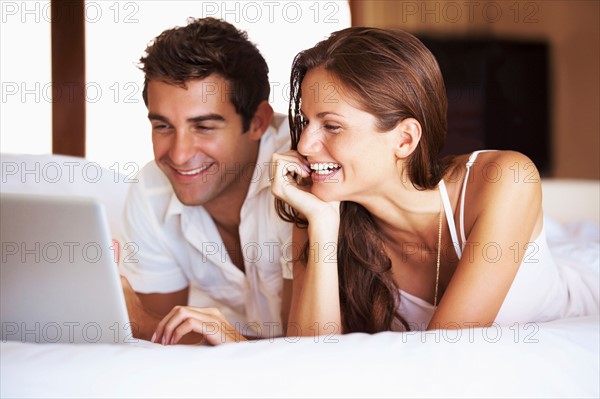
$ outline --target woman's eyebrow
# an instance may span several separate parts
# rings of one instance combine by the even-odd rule
[[[317,114],[316,117],[322,119],[328,116],[328,115],[332,115],[340,117],[345,119],[345,116],[342,115],[334,112],[328,111],[324,111]],[[305,113],[301,110],[300,109],[300,113],[303,118],[307,118],[306,117]]]
[[[316,115],[319,118],[324,118],[329,115],[333,115],[338,117],[345,118],[343,115],[333,112],[329,111],[323,111],[325,112],[321,112]]]

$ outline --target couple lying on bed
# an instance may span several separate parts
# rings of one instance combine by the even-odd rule
[[[297,56],[292,66],[289,127],[269,106],[268,68],[263,58],[243,33],[224,21],[208,18],[191,21],[188,26],[165,31],[150,45],[141,61],[145,79],[143,96],[149,112],[155,161],[144,167],[129,195],[125,217],[127,241],[136,243],[136,263],[123,263],[123,282],[131,321],[138,337],[166,344],[189,342],[235,342],[251,338],[394,330],[451,329],[543,321],[598,312],[598,279],[595,275],[555,264],[544,234],[540,179],[532,162],[519,152],[483,151],[440,159],[446,131],[447,102],[444,83],[436,60],[418,39],[405,32],[367,28],[350,28],[338,32]],[[200,306],[188,306],[191,285],[201,294]]]

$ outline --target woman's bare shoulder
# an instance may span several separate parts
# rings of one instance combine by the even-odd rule
[[[469,176],[468,184],[493,183],[497,183],[502,181],[506,183],[540,183],[540,177],[536,167],[532,160],[521,152],[507,151],[492,151],[480,152],[475,159],[471,162]],[[446,174],[446,178],[455,177],[454,180],[461,180],[457,178],[465,175],[467,165],[472,154],[462,154],[452,158]]]
[[[514,151],[492,151],[480,153],[471,167],[473,175],[473,182],[478,185],[492,185],[492,187],[503,188],[525,184],[534,186],[541,184],[538,170],[532,160],[524,154]]]
[[[530,158],[523,154],[515,151],[497,151],[481,153],[477,158],[477,164],[472,165],[472,181],[467,182],[472,188],[471,192],[476,193],[473,197],[473,205],[483,210],[490,205],[497,209],[500,202],[513,204],[513,206],[528,206],[532,208],[541,207],[541,182],[539,173],[535,165]]]
[[[456,184],[455,189],[460,190],[466,184],[466,199],[469,204],[469,210],[477,215],[481,211],[488,209],[490,204],[496,204],[500,201],[505,201],[512,197],[520,198],[524,201],[529,201],[533,207],[538,201],[541,205],[541,183],[538,171],[531,159],[521,153],[514,151],[490,151],[479,153],[470,166],[468,177],[466,175],[467,165],[471,154],[460,155],[455,157],[449,167],[445,179],[451,184]]]

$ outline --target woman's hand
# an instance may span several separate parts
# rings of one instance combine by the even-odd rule
[[[248,340],[243,336],[229,323],[218,309],[209,307],[203,308],[184,306],[176,306],[160,321],[150,342],[161,343],[165,345],[178,344],[185,335],[192,333],[198,333],[201,337],[198,343],[207,343],[211,345],[216,345],[227,342],[237,342]]]
[[[294,150],[285,153],[273,155],[273,168],[271,172],[273,194],[291,206],[308,220],[308,229],[294,228],[293,238],[294,258],[294,273],[289,325],[295,325],[294,333],[288,330],[289,335],[330,334],[329,326],[341,326],[337,263],[337,247],[340,217],[340,202],[326,202],[311,193],[311,184],[303,185],[301,179],[308,180],[311,171],[307,160]],[[308,240],[312,252],[303,263],[299,249],[304,247]]]
[[[311,183],[310,178],[311,171],[307,160],[296,151],[291,150],[284,153],[277,153],[272,156],[273,166],[271,172],[272,192],[276,197],[284,201],[298,211],[311,223],[311,219],[320,220],[327,220],[327,215],[331,215],[339,220],[339,202],[327,202],[323,201],[310,192]]]

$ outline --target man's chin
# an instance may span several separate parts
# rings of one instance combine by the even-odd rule
[[[175,194],[177,198],[183,205],[190,206],[197,206],[204,205],[207,201],[207,197],[201,195],[184,192],[181,190],[174,189]]]

